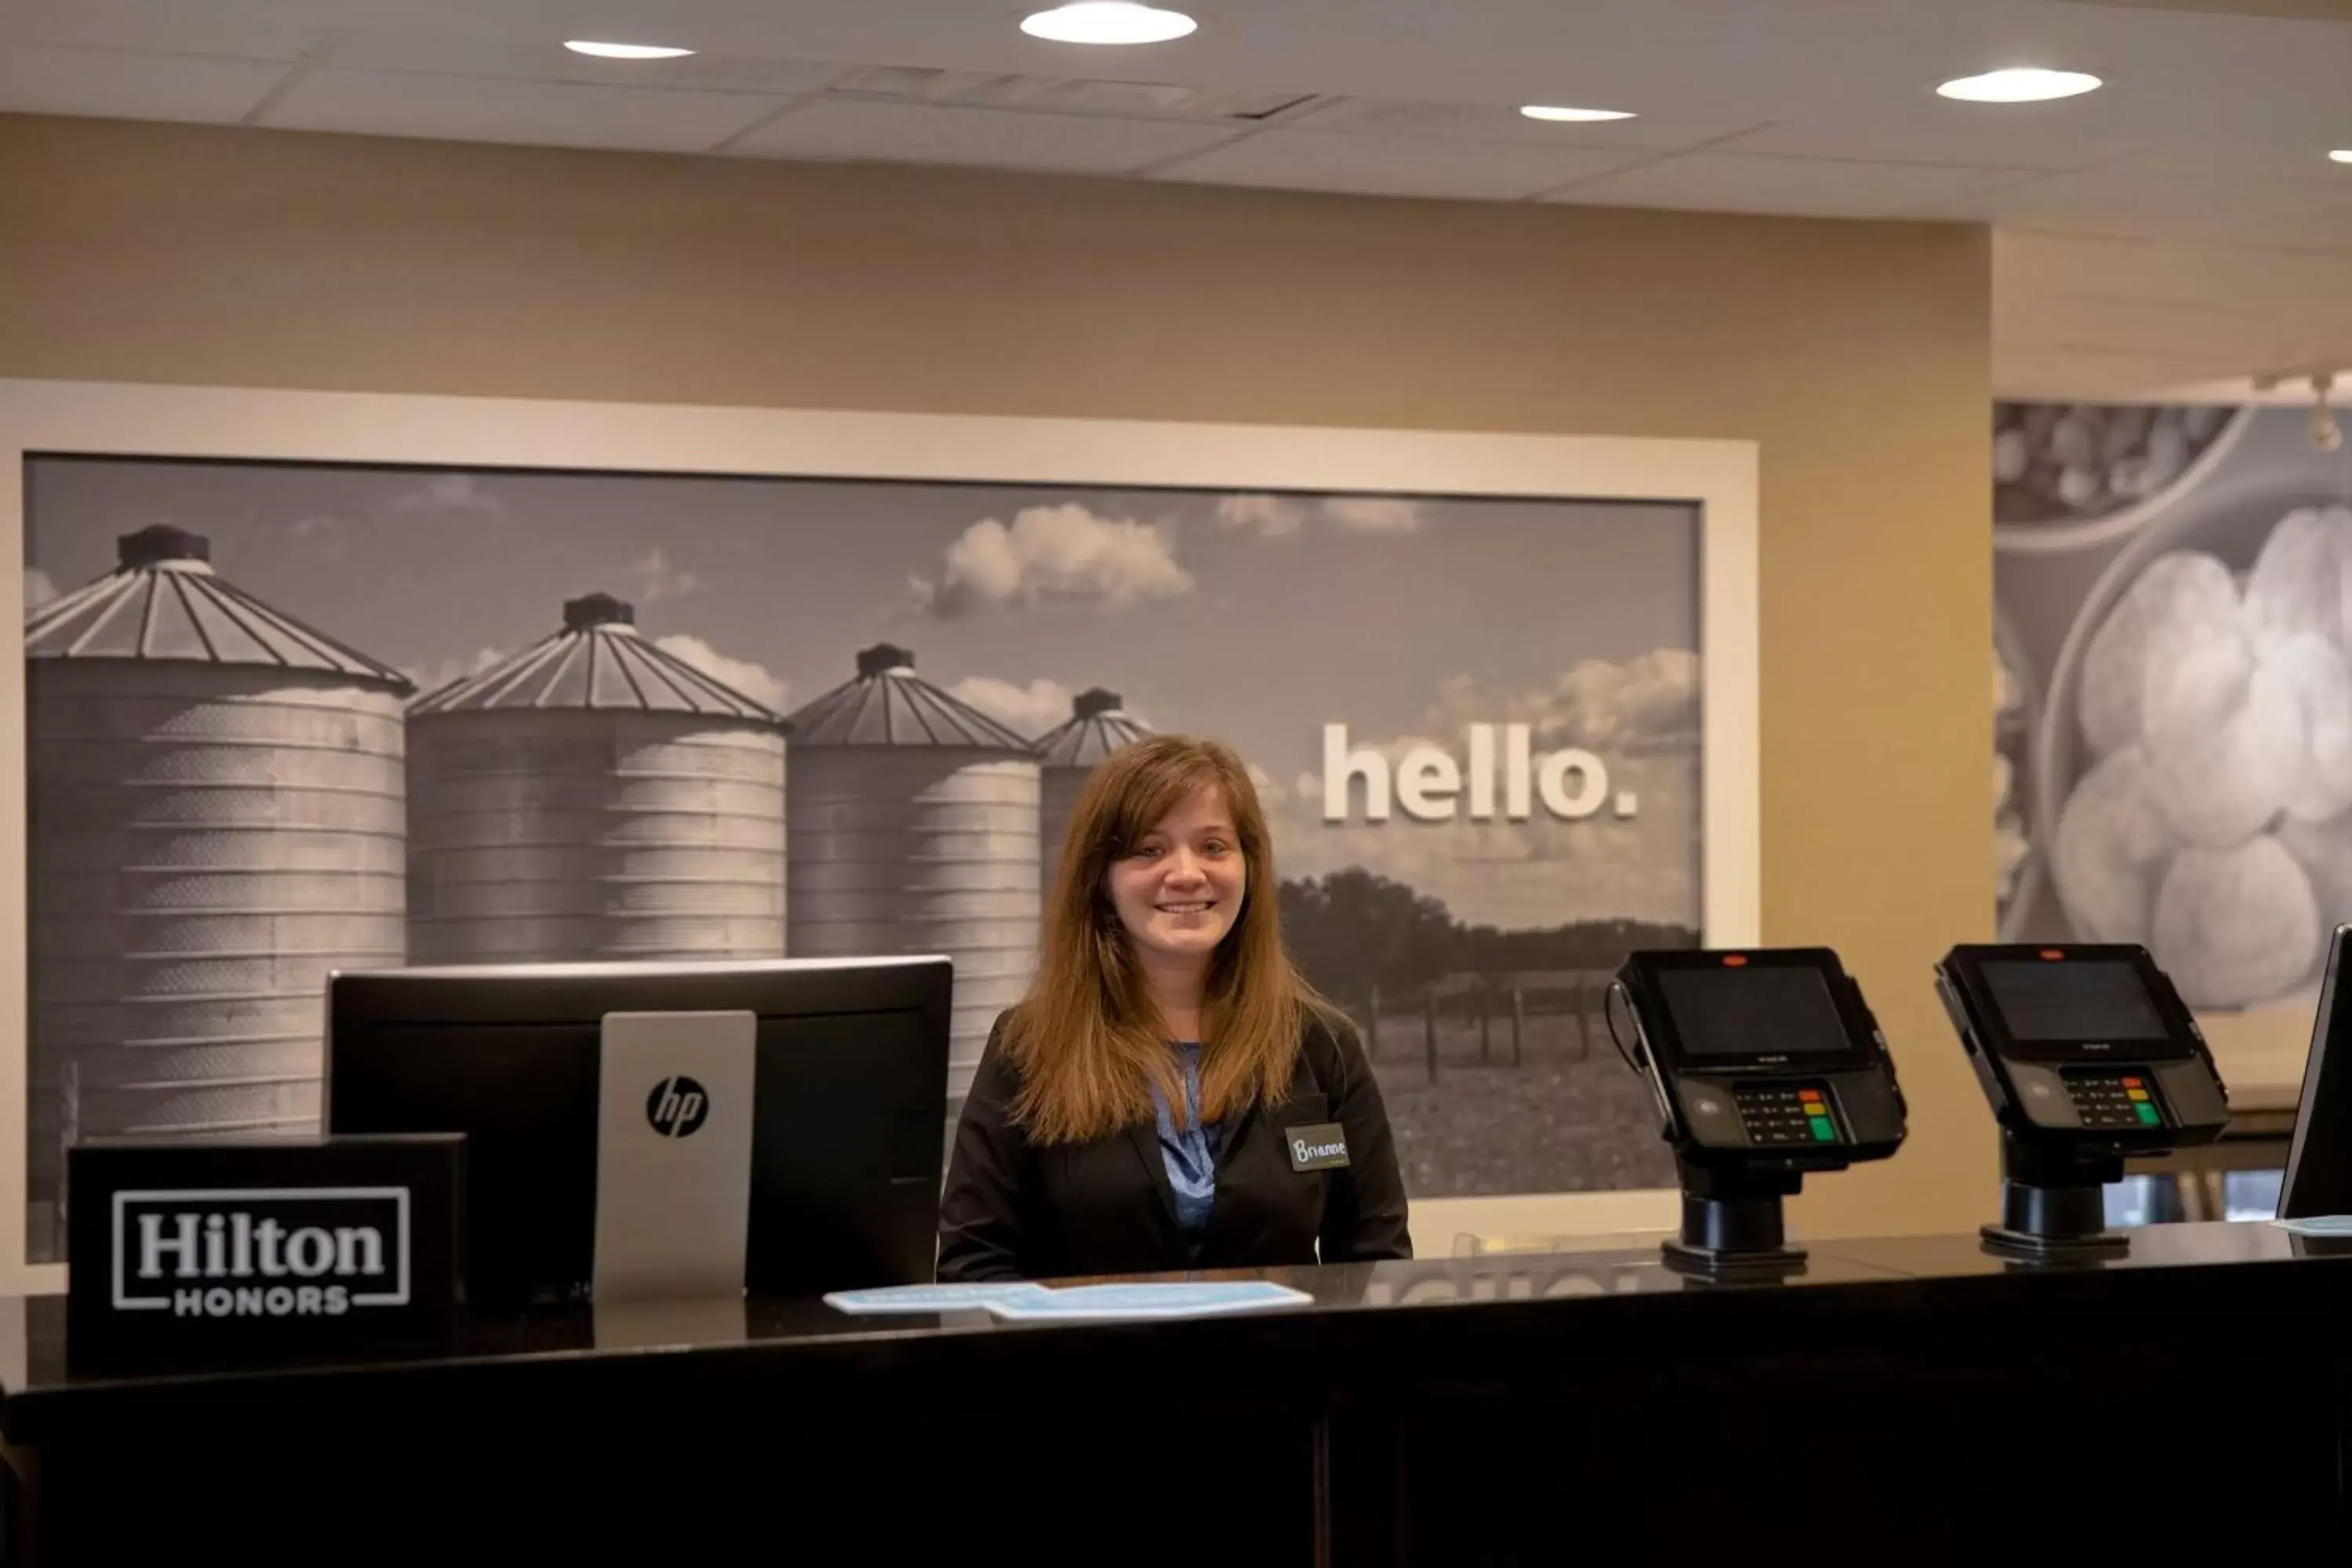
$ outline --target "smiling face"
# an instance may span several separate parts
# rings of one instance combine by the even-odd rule
[[[1241,914],[1248,870],[1231,811],[1220,789],[1205,785],[1193,792],[1111,861],[1105,874],[1105,889],[1138,959],[1149,965],[1205,963]]]

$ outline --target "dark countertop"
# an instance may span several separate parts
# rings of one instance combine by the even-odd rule
[[[1654,1251],[1515,1254],[1263,1272],[1315,1298],[1308,1307],[1184,1321],[1008,1324],[982,1313],[851,1318],[814,1301],[666,1303],[520,1313],[476,1310],[463,1314],[447,1349],[321,1363],[137,1375],[68,1372],[62,1297],[26,1300],[27,1375],[0,1394],[0,1434],[17,1444],[123,1420],[202,1415],[217,1407],[327,1415],[376,1403],[406,1410],[458,1400],[572,1398],[603,1411],[636,1400],[666,1403],[697,1387],[739,1394],[788,1384],[796,1398],[871,1397],[877,1377],[896,1379],[893,1397],[968,1399],[989,1386],[1076,1400],[1139,1369],[1196,1398],[1269,1400],[1370,1375],[1503,1376],[1530,1355],[1618,1352],[1665,1338],[1683,1345],[1805,1341],[1868,1325],[1876,1332],[1965,1325],[1997,1312],[2006,1329],[2097,1320],[2248,1321],[2274,1330],[2352,1313],[2352,1240],[2314,1240],[2259,1223],[2163,1226],[2135,1232],[2128,1257],[2087,1264],[2021,1265],[1988,1255],[1972,1237],[1898,1237],[1814,1243],[1806,1270],[1785,1279],[1731,1283],[1694,1280],[1664,1268]]]

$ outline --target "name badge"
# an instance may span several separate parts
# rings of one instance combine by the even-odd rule
[[[1349,1166],[1349,1159],[1343,1127],[1338,1123],[1323,1123],[1285,1129],[1285,1138],[1293,1171],[1301,1173]]]

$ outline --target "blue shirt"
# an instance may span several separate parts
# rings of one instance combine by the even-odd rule
[[[1159,1142],[1166,1167],[1177,1224],[1187,1236],[1196,1240],[1205,1234],[1214,1199],[1215,1162],[1221,1142],[1222,1126],[1199,1122],[1202,1100],[1199,1042],[1171,1042],[1181,1062],[1188,1103],[1194,1109],[1193,1125],[1177,1130],[1171,1106],[1155,1080],[1152,1089]]]

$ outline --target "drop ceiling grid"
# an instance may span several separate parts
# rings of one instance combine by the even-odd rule
[[[274,89],[290,68],[284,62],[212,56],[175,55],[53,45],[0,45],[0,109],[10,111],[234,124]]]
[[[1246,128],[1168,120],[957,107],[821,95],[789,104],[757,129],[725,144],[730,153],[781,157],[945,163],[1104,174],[1128,174],[1226,142]]]
[[[425,134],[446,139],[699,153],[736,134],[773,107],[775,100],[760,96],[556,81],[482,82],[439,75],[346,71],[329,67],[306,75],[255,121],[267,128],[385,135]]]

